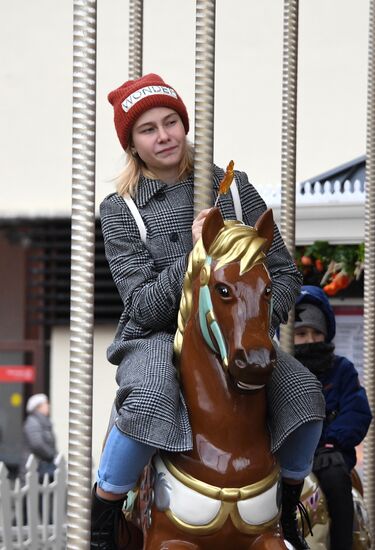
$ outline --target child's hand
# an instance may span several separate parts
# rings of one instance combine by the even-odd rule
[[[205,209],[200,212],[193,222],[192,229],[193,245],[197,244],[196,243],[200,238],[202,233],[202,229],[204,221],[209,212],[210,212],[211,208],[207,209]]]

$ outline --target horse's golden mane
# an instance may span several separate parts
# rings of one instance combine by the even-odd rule
[[[256,230],[237,221],[224,221],[225,225],[219,232],[208,250],[208,255],[217,261],[215,270],[231,262],[240,260],[240,275],[248,271],[256,264],[264,262],[265,256],[263,249],[266,239],[259,236]],[[194,247],[189,256],[188,265],[184,280],[183,287],[178,316],[178,327],[175,335],[174,344],[174,350],[177,357],[180,355],[181,351],[185,328],[192,310],[193,282],[195,278],[199,273],[206,259],[207,254],[204,248],[201,238]]]

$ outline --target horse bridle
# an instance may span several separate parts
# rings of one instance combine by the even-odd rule
[[[198,304],[199,314],[199,319],[200,327],[204,340],[211,349],[211,350],[220,355],[224,368],[228,369],[228,357],[226,344],[222,332],[214,314],[212,301],[208,284],[210,278],[212,258],[211,256],[207,256],[204,264],[201,270],[200,275],[199,306]]]

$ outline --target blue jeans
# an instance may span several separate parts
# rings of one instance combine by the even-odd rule
[[[97,484],[104,491],[119,494],[123,494],[134,488],[143,469],[157,449],[149,445],[136,441],[120,431],[117,427],[113,426],[107,439],[100,462],[97,477]],[[311,472],[314,453],[321,435],[322,427],[322,421],[315,421],[304,424],[294,431],[285,441],[276,454],[280,464],[283,477],[301,480]]]
[[[153,447],[130,438],[122,432],[114,425],[109,433],[101,458],[97,475],[97,484],[103,491],[119,494],[124,494],[135,487],[143,469],[157,449]]]
[[[303,480],[312,470],[313,459],[321,434],[323,425],[323,421],[312,421],[302,425],[290,434],[276,453],[277,458],[281,467],[281,473],[282,477],[298,480]]]

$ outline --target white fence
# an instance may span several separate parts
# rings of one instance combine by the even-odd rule
[[[66,548],[66,497],[67,471],[64,457],[60,454],[55,461],[56,467],[53,480],[50,482],[47,475],[44,476],[43,484],[39,483],[36,458],[30,454],[26,467],[25,483],[21,483],[20,479],[12,480],[8,479],[8,472],[4,463],[0,462],[0,550],[62,550]]]

